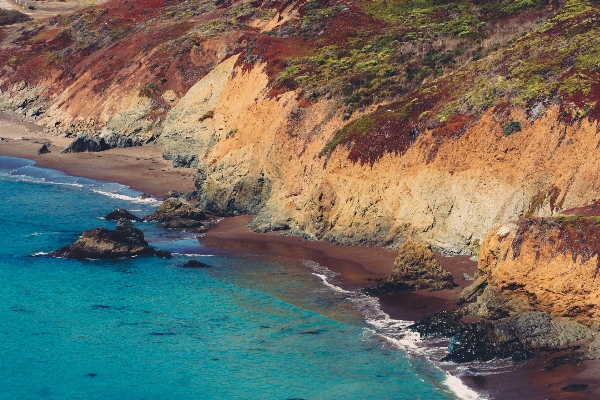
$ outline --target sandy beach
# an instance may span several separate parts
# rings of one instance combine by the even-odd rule
[[[46,133],[37,125],[20,121],[0,115],[0,155],[26,158],[35,160],[38,166],[61,170],[72,175],[117,182],[160,198],[170,190],[193,191],[194,169],[174,169],[169,161],[162,160],[159,146],[146,146],[122,149],[114,149],[98,153],[59,154],[73,139],[53,136]],[[354,246],[340,246],[325,242],[314,242],[276,232],[261,234],[250,231],[247,227],[250,215],[222,219],[216,227],[199,239],[201,245],[233,255],[255,254],[292,260],[308,260],[318,263],[339,274],[334,283],[346,289],[355,289],[375,284],[374,280],[382,278],[390,271],[397,254],[395,250]],[[600,361],[589,361],[577,366],[562,366],[552,371],[543,371],[547,361],[561,353],[556,353],[525,363],[516,365],[507,373],[463,377],[463,381],[476,390],[498,399],[583,399],[600,397],[600,385],[597,378],[600,367]],[[380,297],[381,308],[394,319],[415,320],[430,316],[439,311],[457,309],[455,302],[461,290],[471,282],[463,280],[463,273],[473,276],[478,264],[467,256],[447,257],[437,253],[436,258],[452,274],[457,285],[455,289],[435,292],[423,291],[385,295]],[[584,383],[590,385],[585,391],[570,393],[560,389],[571,383]],[[37,151],[45,143],[49,143],[50,154],[38,155]]]
[[[155,197],[162,197],[170,190],[177,190],[183,192],[189,192],[195,190],[193,182],[195,170],[186,168],[173,168],[171,162],[162,158],[160,147],[154,145],[126,148],[117,148],[97,153],[74,153],[60,154],[60,152],[71,143],[73,139],[55,136],[44,132],[42,128],[33,123],[18,121],[0,113],[0,155],[25,158],[34,160],[38,166],[60,170],[72,175],[101,180],[118,182],[129,186],[134,189],[147,193]],[[37,152],[44,143],[49,144],[50,153],[38,156]]]

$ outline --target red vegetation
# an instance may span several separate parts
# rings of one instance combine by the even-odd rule
[[[600,222],[597,218],[583,217],[570,217],[566,218],[525,218],[521,220],[514,240],[512,244],[513,258],[519,257],[524,242],[526,239],[532,243],[549,244],[554,250],[552,257],[563,254],[571,253],[574,263],[580,255],[581,261],[585,262],[598,255],[598,265],[596,272],[600,271]]]
[[[471,126],[475,121],[476,117],[472,115],[462,114],[454,114],[446,121],[436,128],[433,132],[433,137],[439,137],[448,139],[452,139],[459,138],[466,132],[467,128]]]
[[[585,206],[574,208],[569,209],[562,212],[562,214],[567,215],[595,216],[600,216],[600,200],[597,200],[591,204]]]

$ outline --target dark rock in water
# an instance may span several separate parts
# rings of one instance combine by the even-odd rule
[[[43,144],[40,149],[39,149],[37,153],[38,155],[47,154],[51,152],[48,147],[47,144]]]
[[[97,374],[93,373],[89,373],[84,376],[88,377],[93,378],[97,376]]]
[[[165,228],[174,229],[185,229],[189,231],[198,233],[206,231],[208,224],[206,216],[203,211],[198,209],[187,201],[180,198],[171,197],[166,200],[159,206],[155,212],[145,217],[143,221],[158,222],[163,222]]]
[[[408,328],[420,333],[423,337],[445,337],[450,339],[449,354],[443,358],[443,361],[463,362],[482,361],[487,361],[497,358],[511,358],[515,361],[520,361],[532,358],[534,354],[529,346],[514,337],[502,335],[496,328],[493,322],[481,321],[473,323],[464,323],[459,320],[463,315],[459,312],[442,311],[432,317],[424,318]]]
[[[77,137],[68,147],[61,151],[61,154],[66,153],[91,152],[99,152],[110,148],[105,142],[103,138],[83,134]]]
[[[178,198],[169,198],[160,205],[155,212],[145,217],[144,220],[154,222],[167,222],[177,218],[187,220],[206,221],[206,216],[203,211],[198,209],[193,205],[186,201]]]
[[[160,258],[171,258],[172,256],[172,255],[169,251],[158,249],[154,249],[154,255]]]
[[[110,211],[105,217],[105,219],[112,221],[117,221],[122,218],[127,220],[139,222],[141,219],[133,214],[127,210],[126,210],[122,208],[121,209]]]
[[[399,250],[399,255],[396,259],[392,270],[376,288],[366,289],[369,294],[377,295],[394,292],[403,291],[411,291],[425,289],[435,290],[452,289],[454,286],[452,275],[447,271],[435,260],[434,255],[430,248],[422,244],[409,239],[403,243]]]
[[[585,390],[589,385],[587,384],[570,384],[566,386],[561,388],[561,391],[572,392],[576,392]]]
[[[198,168],[198,159],[196,155],[190,154],[177,154],[173,160],[172,159],[172,164],[174,168]]]
[[[200,262],[196,260],[189,260],[189,261],[182,265],[182,267],[199,268],[211,268],[211,266],[204,263]]]
[[[146,193],[142,193],[142,194],[138,196],[141,199],[148,199],[152,198],[152,196]]]
[[[126,219],[120,219],[114,231],[104,228],[96,228],[84,232],[81,238],[77,240],[74,244],[64,247],[53,252],[48,255],[50,257],[60,257],[78,259],[115,258],[148,255],[156,255],[162,257],[169,253],[162,250],[156,250],[150,247],[144,238],[143,232],[139,229],[133,226],[132,222]]]
[[[179,218],[175,218],[163,224],[164,227],[168,229],[183,229],[189,232],[194,233],[205,233],[208,229],[209,223],[205,221],[200,221],[188,219]]]
[[[449,353],[443,360],[457,362],[488,361],[496,358],[500,359],[511,358],[515,363],[533,358],[535,354],[529,346],[515,337],[510,336],[506,337],[496,330],[494,324],[488,321],[480,321],[478,322],[465,325],[465,330],[458,333],[450,338]]]

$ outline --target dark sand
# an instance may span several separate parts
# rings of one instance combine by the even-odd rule
[[[155,145],[124,149],[115,149],[99,153],[58,154],[72,140],[48,135],[35,125],[14,120],[0,114],[0,142],[0,155],[21,157],[35,160],[38,166],[61,170],[72,175],[121,183],[159,198],[173,189],[185,192],[193,190],[193,169],[173,169],[168,161],[162,160],[160,148]],[[276,232],[264,234],[255,233],[246,228],[251,216],[224,218],[215,228],[199,239],[200,243],[214,251],[232,255],[253,254],[289,259],[314,261],[341,275],[333,283],[347,289],[354,289],[375,284],[374,280],[382,278],[391,270],[397,252],[393,250],[355,246],[339,246],[326,242],[312,242],[293,236],[282,236]],[[510,372],[481,376],[463,376],[463,381],[480,393],[485,393],[496,399],[591,399],[600,398],[600,361],[588,361],[579,366],[562,366],[552,371],[543,371],[547,361],[559,353],[514,366]],[[458,287],[454,289],[434,292],[422,291],[380,296],[381,308],[394,319],[415,320],[432,315],[438,311],[456,309],[455,302],[462,288],[471,283],[462,279],[463,272],[472,276],[476,269],[476,263],[465,256],[447,257],[437,254],[438,261],[451,272]],[[572,393],[561,391],[562,387],[574,383],[584,383],[590,386],[583,391]],[[52,153],[38,156],[37,151],[42,144],[50,141]]]

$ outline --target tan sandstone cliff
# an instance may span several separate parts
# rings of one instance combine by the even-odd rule
[[[427,150],[432,144],[431,132],[421,133],[406,154],[388,154],[370,166],[348,161],[348,150],[341,145],[329,156],[321,152],[343,123],[341,113],[334,102],[325,100],[307,106],[298,102],[296,93],[288,92],[273,98],[269,96],[267,76],[259,64],[247,72],[235,66],[235,57],[225,61],[192,88],[167,115],[160,140],[165,153],[190,153],[199,155],[198,187],[208,210],[225,214],[256,213],[250,227],[257,230],[290,228],[310,238],[337,242],[396,246],[409,237],[429,243],[435,248],[453,252],[476,252],[479,243],[493,224],[513,221],[527,212],[547,216],[562,209],[586,204],[600,196],[597,164],[594,160],[600,138],[595,125],[584,121],[569,126],[558,122],[556,107],[533,123],[519,109],[512,112],[510,119],[523,121],[523,130],[508,137],[502,134],[503,121],[490,110],[458,139],[443,142],[433,162],[427,156]]]

